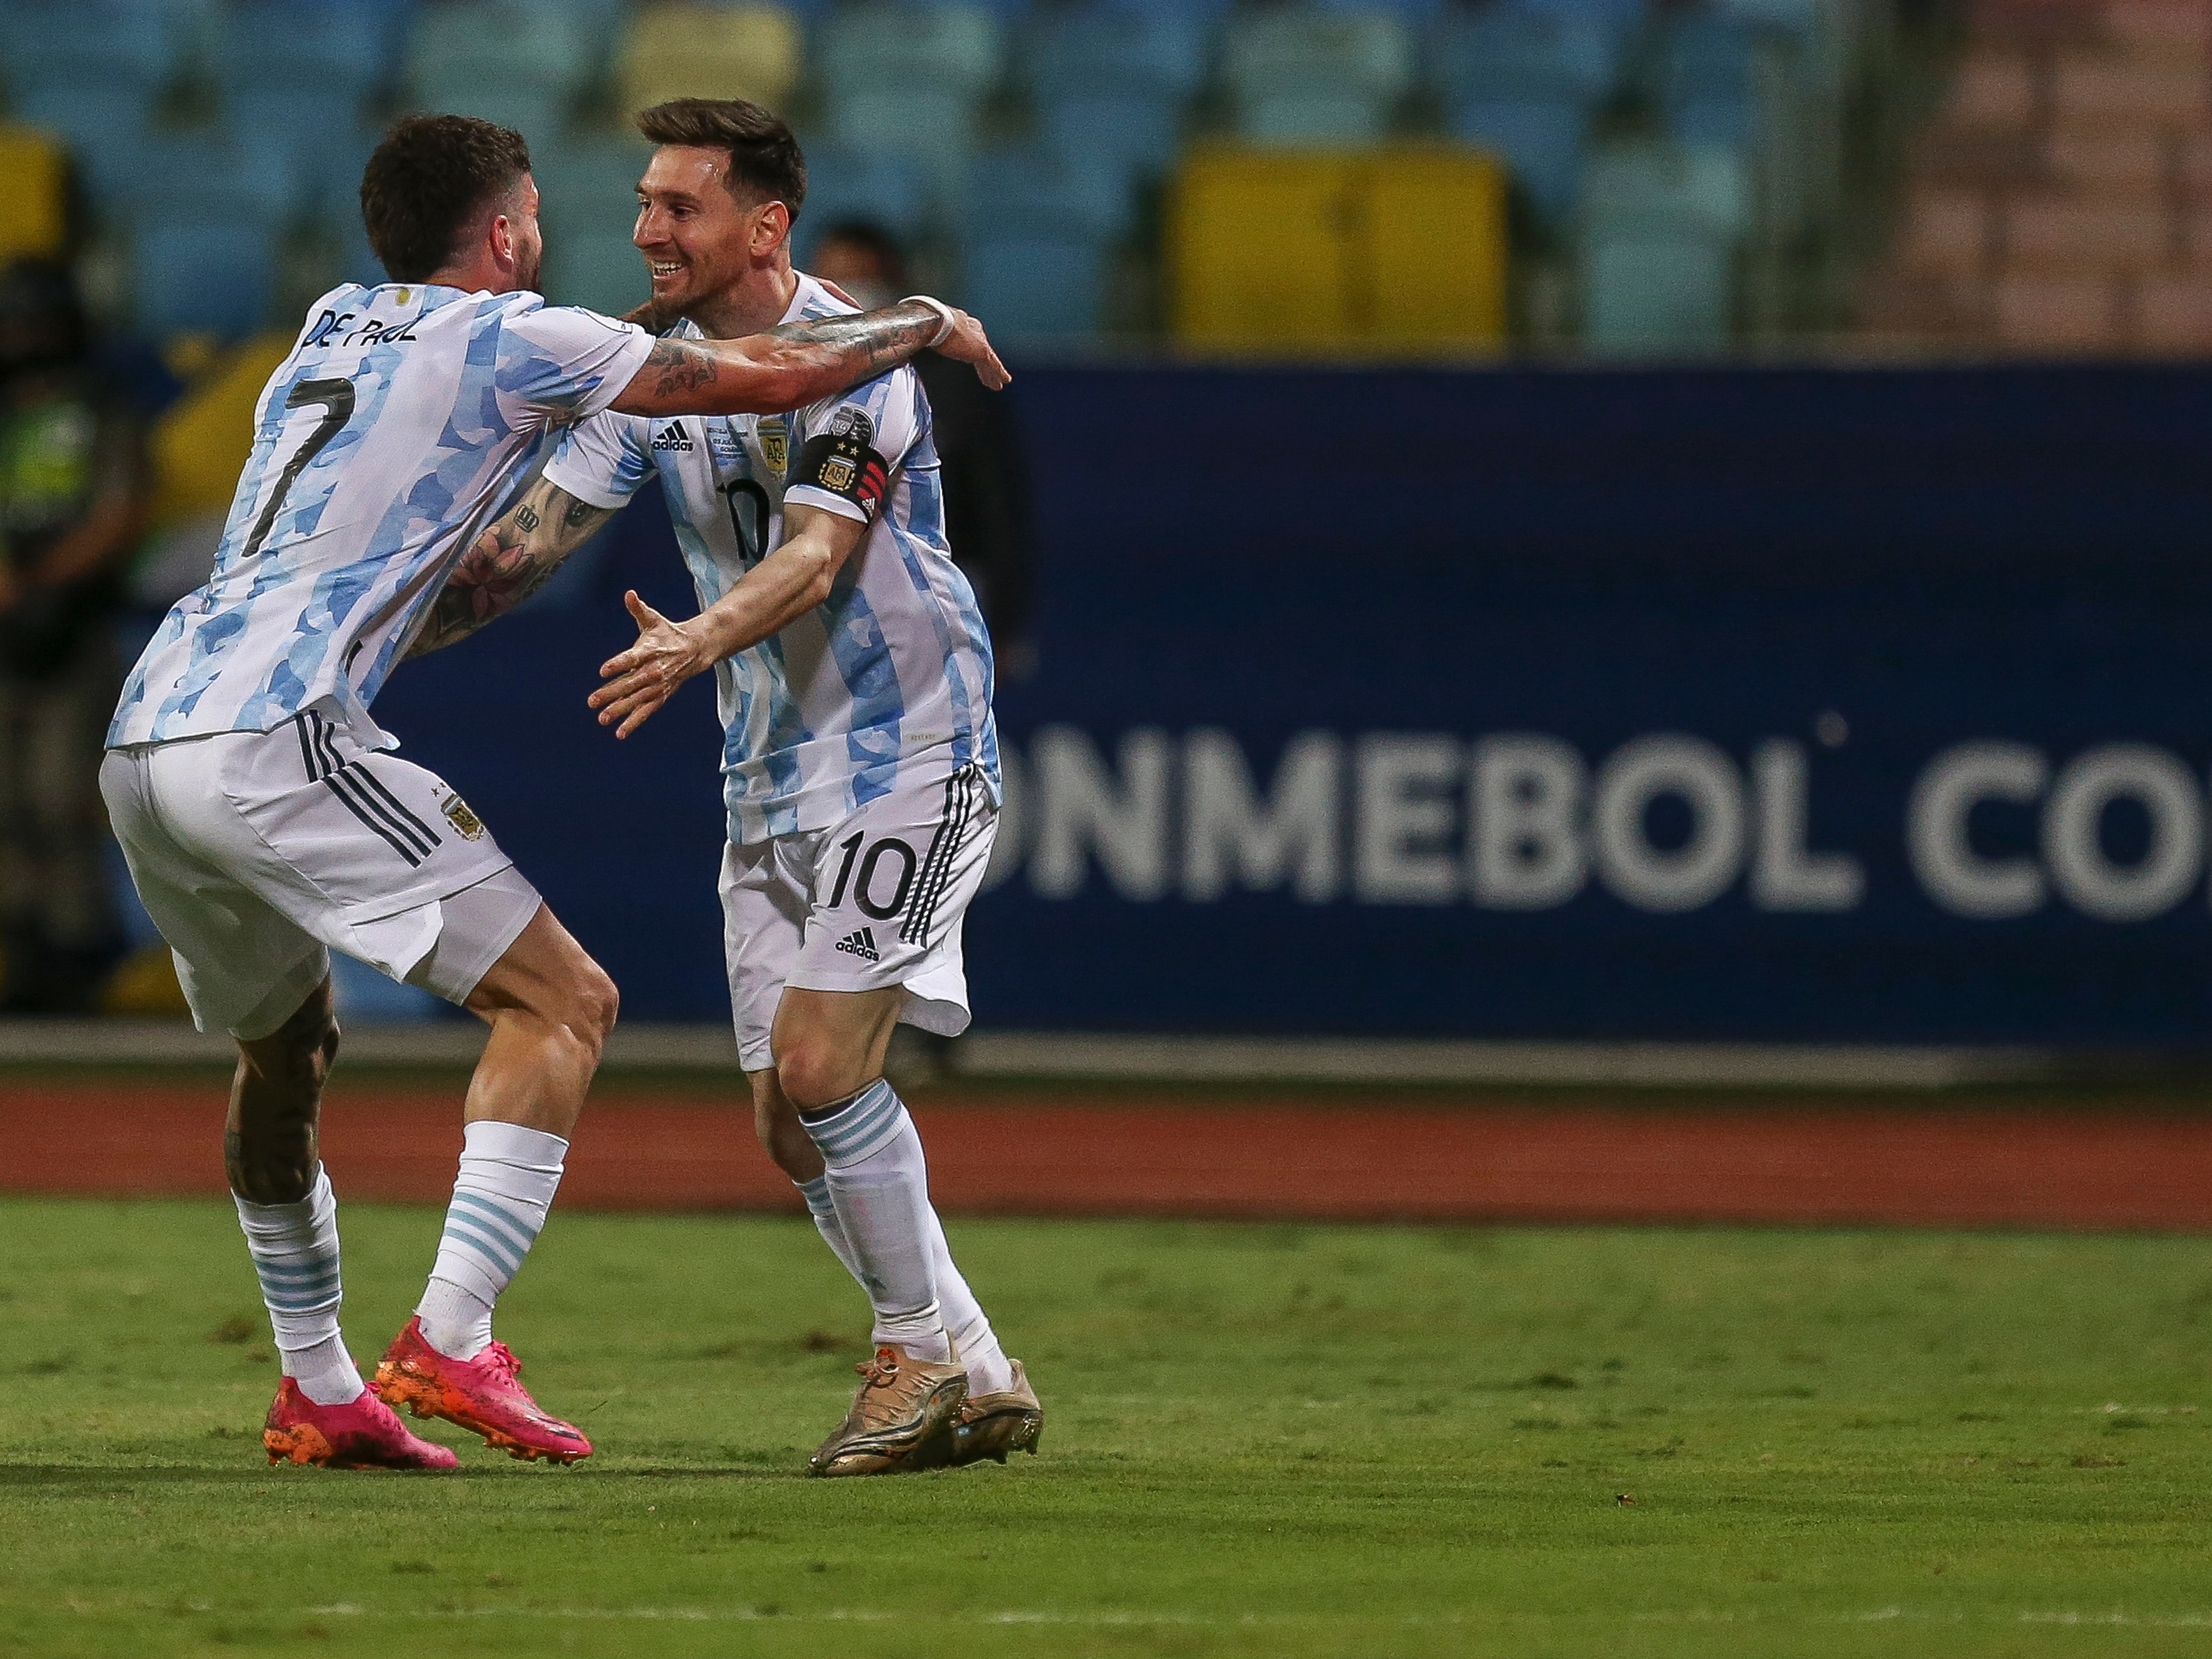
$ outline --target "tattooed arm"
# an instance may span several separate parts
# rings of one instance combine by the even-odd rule
[[[540,477],[508,513],[483,533],[448,576],[407,654],[416,657],[456,642],[516,606],[544,583],[567,558],[618,510],[593,506]]]
[[[819,319],[732,340],[662,339],[612,406],[618,412],[653,416],[777,412],[799,408],[878,375],[933,347],[949,357],[972,364],[985,385],[997,390],[1010,379],[975,319],[954,310],[952,330],[944,339],[945,317],[932,307],[911,301],[859,315]]]

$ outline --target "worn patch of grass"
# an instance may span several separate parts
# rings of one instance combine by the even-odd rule
[[[399,1477],[265,1468],[257,1434],[276,1371],[235,1222],[221,1204],[0,1200],[0,1652],[46,1656],[254,1652],[1050,1655],[2167,1654],[2212,1643],[2212,1449],[2204,1362],[2212,1338],[2212,1252],[2194,1240],[1732,1231],[1396,1229],[1085,1222],[955,1222],[954,1245],[1048,1401],[1042,1457],[893,1480],[811,1482],[798,1476],[805,1452],[842,1412],[866,1324],[860,1298],[803,1221],[556,1215],[501,1316],[544,1402],[584,1422],[601,1452],[570,1471],[517,1466],[469,1442],[458,1477]],[[405,1316],[435,1243],[434,1212],[347,1207],[348,1332],[368,1361]]]

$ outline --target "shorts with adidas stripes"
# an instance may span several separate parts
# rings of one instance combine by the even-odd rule
[[[265,732],[234,732],[111,750],[100,775],[112,824],[147,910],[173,951],[182,986],[199,1027],[250,1038],[273,1032],[327,974],[331,949],[456,1002],[463,1001],[537,913],[541,900],[464,801],[428,770],[361,744],[325,703]]]
[[[963,913],[981,884],[996,830],[996,808],[988,784],[974,767],[931,772],[910,781],[908,762],[890,793],[864,804],[833,827],[726,846],[720,884],[732,1011],[742,1066],[749,1072],[772,1069],[771,1030],[784,988],[850,993],[904,987],[901,1021],[943,1036],[957,1036],[969,1023],[962,942]]]

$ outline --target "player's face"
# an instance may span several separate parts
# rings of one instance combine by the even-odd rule
[[[538,219],[540,195],[532,178],[524,175],[508,215],[513,243],[517,290],[540,292],[543,253],[542,233]]]
[[[658,148],[639,185],[640,210],[633,239],[646,259],[655,302],[683,313],[742,282],[757,260],[779,248],[789,221],[781,203],[741,205],[725,185],[730,161],[726,151],[711,148],[670,145]]]

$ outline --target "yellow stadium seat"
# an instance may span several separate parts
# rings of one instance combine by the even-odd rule
[[[626,107],[634,112],[676,97],[742,98],[779,110],[799,76],[801,65],[801,32],[793,16],[781,7],[758,4],[731,6],[691,3],[687,0],[667,0],[640,9],[626,33],[619,54],[617,81]]]
[[[1502,344],[1505,335],[1507,260],[1504,173],[1494,160],[1477,151],[1443,146],[1401,146],[1352,151],[1200,149],[1186,160],[1170,204],[1170,254],[1178,341],[1199,349],[1333,354],[1489,351]]]
[[[152,521],[158,528],[198,514],[226,513],[252,446],[255,406],[268,379],[292,348],[292,336],[270,333],[244,343],[222,358],[161,416],[152,439],[156,479]]]
[[[0,126],[0,262],[27,257],[52,258],[63,253],[67,238],[65,163],[62,150],[46,136],[27,129]]]

